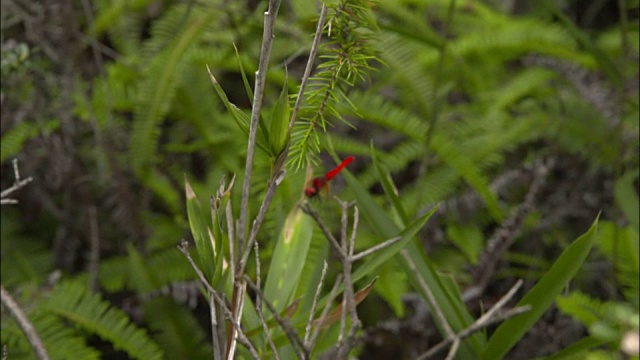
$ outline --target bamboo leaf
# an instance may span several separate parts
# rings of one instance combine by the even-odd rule
[[[638,169],[635,169],[624,174],[614,182],[614,195],[616,202],[623,212],[628,221],[631,223],[636,232],[640,232],[640,207],[637,193],[634,184],[639,176]]]
[[[279,156],[285,149],[289,140],[290,134],[288,125],[290,117],[290,109],[288,89],[288,79],[285,77],[284,85],[277,103],[276,104],[271,117],[269,136],[269,142],[272,153],[275,157]]]
[[[550,269],[516,306],[530,305],[532,310],[503,322],[491,337],[483,354],[483,359],[498,359],[503,357],[522,337],[542,315],[555,300],[567,284],[575,275],[582,265],[590,251],[597,235],[598,219],[596,219],[588,231],[576,240],[563,252]]]
[[[449,324],[454,331],[461,331],[472,323],[473,319],[458,294],[452,293],[444,284],[425,254],[423,249],[414,241],[407,241],[406,246],[407,251],[419,272],[414,272],[402,258],[398,258],[398,262],[403,268],[414,288],[420,289],[418,276],[422,277],[432,291]],[[347,171],[344,175],[349,187],[355,194],[361,213],[376,234],[383,238],[391,238],[399,232],[398,226],[388,217],[384,211],[375,201],[364,187]],[[479,334],[475,334],[461,343],[460,354],[468,358],[476,358],[482,348],[481,338]],[[422,215],[428,219],[431,213]],[[361,271],[360,267],[356,272]]]
[[[297,285],[306,259],[312,237],[312,233],[309,229],[313,229],[313,223],[311,218],[303,213],[300,208],[296,206],[289,214],[286,220],[283,228],[279,235],[265,283],[264,288],[265,296],[279,312],[289,303]]]
[[[185,187],[187,206],[187,210],[190,227],[196,245],[196,249],[200,260],[200,265],[202,270],[210,282],[213,278],[215,269],[215,240],[212,233],[205,220],[204,213],[196,196],[185,175]]]
[[[249,115],[230,102],[224,91],[207,65],[207,70],[210,76],[210,79],[216,92],[223,103],[223,104],[238,126],[247,136],[249,135],[250,119]],[[265,131],[257,133],[259,134],[256,141],[257,146],[267,154],[271,154],[271,152],[266,139]],[[263,123],[260,128],[264,129]]]

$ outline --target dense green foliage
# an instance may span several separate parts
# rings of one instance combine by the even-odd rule
[[[366,299],[357,308],[364,327],[354,353],[368,359],[391,350],[397,357],[414,358],[428,350],[420,344],[438,342],[448,326],[456,333],[468,327],[519,279],[527,280],[511,305],[531,305],[531,312],[510,319],[490,331],[479,331],[461,341],[458,358],[600,356],[622,359],[621,338],[639,329],[638,186],[640,181],[638,82],[639,38],[637,1],[597,8],[573,0],[562,10],[552,0],[509,8],[490,1],[330,1],[323,40],[294,126],[287,129],[320,12],[304,0],[285,1],[279,11],[259,122],[248,209],[250,230],[280,163],[286,170],[258,234],[260,269],[252,255],[245,274],[262,281],[264,294],[281,314],[295,307],[291,326],[303,334],[325,260],[329,269],[315,317],[325,308],[333,310],[328,294],[342,267],[316,223],[297,206],[313,166],[319,175],[327,153],[336,159],[353,154],[356,158],[331,192],[356,203],[359,213],[356,245],[358,252],[397,236],[399,242],[353,265],[353,281]],[[95,1],[91,10],[75,3],[64,10],[34,3],[34,13],[52,12],[49,32],[24,32],[18,24],[30,30],[34,20],[3,8],[2,64],[2,191],[14,183],[10,158],[19,157],[22,177],[33,176],[34,181],[14,195],[21,203],[2,207],[2,283],[22,305],[54,359],[112,357],[187,359],[212,358],[208,300],[201,291],[185,299],[186,290],[172,290],[178,284],[197,281],[196,273],[176,246],[183,237],[195,240],[191,251],[211,287],[232,299],[230,228],[239,215],[255,78],[261,47],[265,1]],[[381,324],[384,320],[401,324],[419,312],[406,295],[415,292],[434,313],[425,282],[446,319],[421,320],[418,333],[390,334]],[[255,293],[250,291],[243,312],[243,327],[263,358],[273,356],[261,324]],[[3,306],[2,341],[12,358],[33,358],[27,340]],[[568,315],[582,333],[546,349],[536,335],[537,323],[566,332],[555,320]],[[338,204],[328,198],[311,203],[335,234],[341,229]],[[265,310],[270,333],[283,358],[296,358],[290,341]],[[339,322],[327,327],[313,353],[313,358],[337,343]],[[400,338],[375,346],[375,332]],[[55,270],[62,270],[62,281],[50,280]],[[62,37],[52,37],[56,29],[67,29]],[[240,356],[252,355],[239,344]]]

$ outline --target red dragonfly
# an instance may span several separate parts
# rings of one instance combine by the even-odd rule
[[[354,156],[349,156],[343,160],[340,164],[333,169],[328,172],[323,176],[317,177],[309,181],[304,191],[306,196],[309,198],[313,198],[322,190],[327,188],[327,183],[331,180],[344,168],[350,163],[354,160]]]

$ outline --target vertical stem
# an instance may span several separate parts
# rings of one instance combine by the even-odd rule
[[[239,253],[243,252],[243,246],[248,208],[249,194],[254,158],[257,135],[258,125],[262,103],[264,89],[270,54],[274,36],[275,19],[281,2],[281,0],[270,0],[268,10],[264,15],[264,28],[262,44],[258,70],[257,70],[249,136],[247,151],[247,157],[245,167],[245,172],[241,204],[240,215],[238,222],[238,233]]]

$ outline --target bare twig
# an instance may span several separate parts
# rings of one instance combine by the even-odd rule
[[[255,305],[256,311],[261,323],[263,327],[263,330],[273,354],[277,360],[279,360],[280,356],[274,343],[267,323],[262,310],[262,306],[263,296],[256,296]],[[258,242],[254,242],[254,249],[256,265],[256,282],[255,287],[260,290],[261,287],[261,275],[260,270],[259,247]]]
[[[338,348],[337,359],[347,359],[354,342],[357,332],[361,325],[356,308],[355,292],[354,291],[352,277],[352,261],[355,245],[355,237],[357,229],[359,211],[358,213],[357,206],[354,210],[354,218],[352,236],[347,240],[348,214],[349,208],[353,206],[353,203],[344,202],[337,199],[341,207],[342,213],[341,223],[342,225],[341,234],[342,252],[347,255],[341,259],[343,267],[344,286],[343,299],[343,310],[340,335],[338,342]],[[351,318],[351,326],[346,338],[343,340],[344,328],[346,324],[346,315],[348,311]]]
[[[323,223],[318,214],[318,213],[311,208],[308,203],[300,205],[303,211],[309,215],[314,219],[321,229],[323,233],[333,247],[336,252],[338,253],[341,258],[346,258],[347,254],[343,250],[341,246],[332,234],[328,227]]]
[[[494,273],[503,254],[511,245],[520,231],[525,217],[535,207],[535,200],[546,181],[546,176],[549,170],[549,165],[542,160],[535,162],[535,170],[532,183],[522,203],[512,210],[511,214],[495,232],[487,242],[486,248],[482,254],[473,274],[476,286],[480,289],[479,293],[483,292]]]
[[[323,2],[314,38],[305,70],[301,82],[300,87],[292,113],[289,124],[289,132],[293,128],[303,97],[304,91],[310,75],[317,52],[319,42],[321,38],[327,13],[327,6]]]
[[[323,324],[328,314],[332,303],[336,296],[339,288],[342,281],[342,276],[338,275],[327,300],[325,307],[317,321],[318,322],[314,321],[314,323]],[[317,340],[320,331],[321,325],[320,325],[315,328],[308,346],[309,352],[311,352]]]
[[[215,301],[223,311],[226,318],[231,321],[233,325],[236,329],[240,329],[240,325],[236,320],[223,298],[219,296],[215,290],[211,286],[202,272],[195,263],[188,251],[188,242],[184,239],[177,247],[185,256],[196,273],[200,281],[205,287],[210,296],[212,296]],[[260,359],[256,349],[243,332],[239,330],[236,334],[239,341],[247,348],[255,359]]]
[[[41,339],[33,325],[29,320],[24,312],[6,289],[2,286],[0,286],[2,304],[6,307],[26,336],[38,359],[41,360],[48,360],[49,356]]]
[[[374,246],[359,253],[352,256],[351,257],[351,261],[354,262],[359,260],[374,253],[383,249],[403,239],[399,236],[385,241],[384,242]]]
[[[240,265],[240,273],[242,274],[254,243],[256,240],[258,231],[266,215],[267,211],[276,189],[283,179],[286,173],[283,169],[277,175],[272,178],[267,187],[265,197],[262,203],[257,216],[253,223],[246,249],[245,250]]]
[[[241,252],[244,250],[242,245],[245,240],[245,225],[248,214],[248,205],[254,158],[260,113],[269,61],[274,35],[275,20],[278,12],[281,0],[270,0],[268,9],[264,15],[264,26],[262,44],[258,69],[256,73],[255,87],[250,126],[249,133],[249,139],[247,147],[247,157],[245,167],[245,173],[242,194],[240,214],[238,221],[238,240]]]
[[[288,321],[286,321],[280,317],[279,313],[273,306],[264,296],[262,292],[253,282],[246,274],[244,277],[244,279],[249,286],[256,292],[256,296],[261,298],[262,300],[274,317],[274,318],[283,330],[288,338],[294,350],[300,359],[309,359],[309,354],[302,341],[297,334],[295,330]]]
[[[233,360],[235,357],[235,353],[236,345],[238,340],[238,336],[244,336],[243,332],[240,325],[240,321],[242,314],[244,305],[244,301],[246,293],[246,282],[242,281],[234,281],[234,286],[235,294],[239,300],[236,302],[236,306],[232,308],[232,314],[233,318],[230,338],[228,339],[229,343],[227,350],[227,360]]]
[[[446,338],[453,338],[455,335],[444,315],[435,298],[434,294],[433,294],[423,278],[421,276],[417,276],[418,281],[421,288],[424,292],[433,310],[436,314],[440,323],[446,334]],[[407,251],[404,249],[400,252],[403,257],[411,269],[415,274],[419,274],[415,264],[409,255]]]
[[[324,261],[323,268],[320,279],[312,304],[309,314],[309,318],[305,328],[305,332],[304,343],[305,347],[310,351],[311,350],[309,346],[310,344],[311,327],[312,327],[314,316],[321,291],[327,271],[328,265],[326,261]]]
[[[213,294],[209,293],[209,303],[211,320],[213,349],[214,355],[214,360],[222,359],[222,351],[220,345],[219,331],[217,317],[215,300],[214,299]]]
[[[451,337],[447,337],[419,357],[418,360],[422,360],[427,359],[433,356],[452,342],[452,346],[447,357],[452,359],[456,353],[461,340],[467,337],[483,328],[530,310],[530,305],[513,308],[503,312],[504,306],[510,301],[522,284],[522,280],[518,280],[512,287],[489,311],[479,318],[470,326]]]
[[[19,202],[15,199],[5,198],[12,193],[25,186],[34,179],[30,177],[21,180],[18,165],[18,160],[14,158],[12,161],[14,173],[14,184],[10,187],[0,192],[0,204],[4,205],[5,204],[16,204]]]
[[[259,121],[270,55],[274,36],[275,20],[282,0],[270,0],[268,9],[264,14],[264,28],[258,68],[256,72],[254,96],[252,104],[252,110],[246,159],[242,193],[240,213],[237,226],[238,259],[240,260],[233,275],[232,309],[239,320],[241,316],[241,310],[244,305],[244,296],[239,296],[240,289],[244,288],[244,283],[241,279],[247,259],[252,248],[245,236],[249,204],[249,198]],[[261,213],[265,212],[270,203],[269,191],[274,192],[278,182],[274,176],[271,180],[267,195],[261,206]],[[263,220],[257,218],[254,222],[251,236],[253,240]],[[232,356],[233,352],[228,352],[228,356]]]
[[[230,256],[229,261],[231,274],[235,274],[236,254],[235,248],[236,242],[233,240],[235,239],[234,234],[234,223],[232,203],[231,201],[228,201],[225,211],[225,216],[227,220],[227,225],[228,229],[227,230],[229,241]]]

